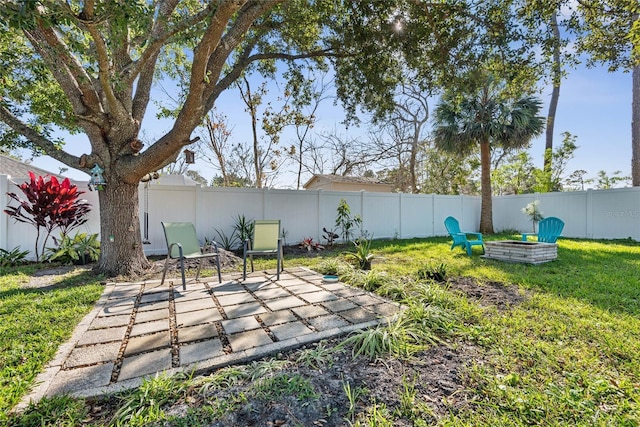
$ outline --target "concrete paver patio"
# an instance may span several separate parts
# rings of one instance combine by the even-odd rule
[[[97,305],[77,327],[71,339],[60,348],[55,358],[38,378],[35,390],[23,399],[22,406],[46,396],[64,393],[82,397],[101,395],[139,386],[144,378],[160,372],[203,372],[232,364],[241,363],[378,324],[399,311],[399,305],[367,292],[341,283],[323,283],[321,275],[305,268],[286,269],[276,282],[275,272],[256,272],[243,281],[238,273],[223,276],[223,283],[218,283],[216,278],[205,278],[187,283],[187,289],[183,291],[180,279],[168,279],[161,287],[159,280],[131,283],[108,283]]]

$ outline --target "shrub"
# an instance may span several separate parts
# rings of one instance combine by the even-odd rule
[[[73,263],[85,265],[89,262],[94,262],[98,260],[100,252],[100,244],[97,234],[78,233],[72,238],[65,234],[61,235],[60,240],[54,239],[57,245],[57,248],[46,248],[50,254],[49,261],[58,261],[64,264],[69,264]]]
[[[54,175],[46,179],[40,176],[36,179],[34,172],[29,172],[30,180],[18,186],[25,196],[25,200],[21,199],[17,194],[9,192],[8,196],[19,204],[16,206],[9,206],[3,211],[17,221],[33,225],[37,231],[37,235],[35,243],[35,254],[37,262],[44,253],[47,241],[52,231],[58,228],[61,229],[62,235],[67,235],[69,231],[85,223],[88,219],[86,215],[91,211],[91,205],[85,200],[77,200],[83,192],[78,190],[76,185],[72,184],[67,177],[60,183]],[[44,239],[40,244],[41,229],[44,229]]]
[[[21,251],[19,246],[10,251],[0,248],[0,267],[4,267],[15,266],[26,262],[25,258],[29,253],[29,251]]]

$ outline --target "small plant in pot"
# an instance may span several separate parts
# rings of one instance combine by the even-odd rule
[[[371,245],[373,237],[367,238],[363,236],[353,242],[355,247],[355,252],[345,252],[344,255],[348,260],[355,262],[360,269],[365,270],[371,270],[371,263],[375,256],[371,252]]]

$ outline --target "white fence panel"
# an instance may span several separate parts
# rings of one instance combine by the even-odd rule
[[[591,227],[587,235],[594,238],[625,238],[630,237],[636,240],[640,239],[640,194],[636,188],[628,188],[626,189],[619,189],[590,191],[591,201],[591,219],[590,223]]]
[[[295,244],[308,237],[323,243],[323,227],[334,231],[338,204],[344,198],[350,206],[352,216],[359,215],[363,218],[362,228],[378,238],[405,238],[447,235],[443,220],[450,215],[456,217],[465,231],[477,231],[479,227],[481,203],[480,197],[464,196],[358,192],[312,191],[203,187],[196,186],[152,184],[148,186],[146,209],[144,184],[139,187],[141,228],[144,235],[144,212],[148,213],[148,243],[143,246],[147,255],[167,253],[160,221],[187,221],[195,223],[200,239],[211,238],[219,240],[216,230],[231,236],[238,216],[244,215],[246,219],[281,219],[283,228],[287,231],[287,244]],[[539,200],[539,208],[545,217],[557,216],[565,222],[563,236],[582,238],[628,238],[640,241],[640,188],[590,190],[583,192],[546,193],[493,197],[494,230],[515,229],[521,232],[530,232],[532,228],[530,218],[521,211],[530,201]],[[19,246],[24,250],[33,250],[36,234],[34,227],[16,222],[5,214],[0,221],[0,247],[9,250]],[[100,232],[99,192],[88,191],[87,183],[75,182],[93,207],[88,222],[76,231],[94,233]],[[20,192],[11,182],[22,183],[27,179],[10,179],[0,174],[0,205],[6,206],[9,201],[6,192]]]
[[[400,211],[399,194],[393,193],[366,193],[362,192],[363,204],[363,212],[362,216],[363,220],[362,229],[375,238],[392,238],[400,233]]]
[[[435,228],[434,215],[434,195],[400,194],[400,207],[401,215],[399,228],[400,228],[399,238],[424,237],[435,235],[434,226]]]

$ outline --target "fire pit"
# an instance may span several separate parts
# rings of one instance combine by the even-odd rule
[[[557,259],[557,244],[553,243],[530,242],[511,240],[493,241],[485,242],[485,253],[484,257],[503,261],[536,264],[547,262]]]

